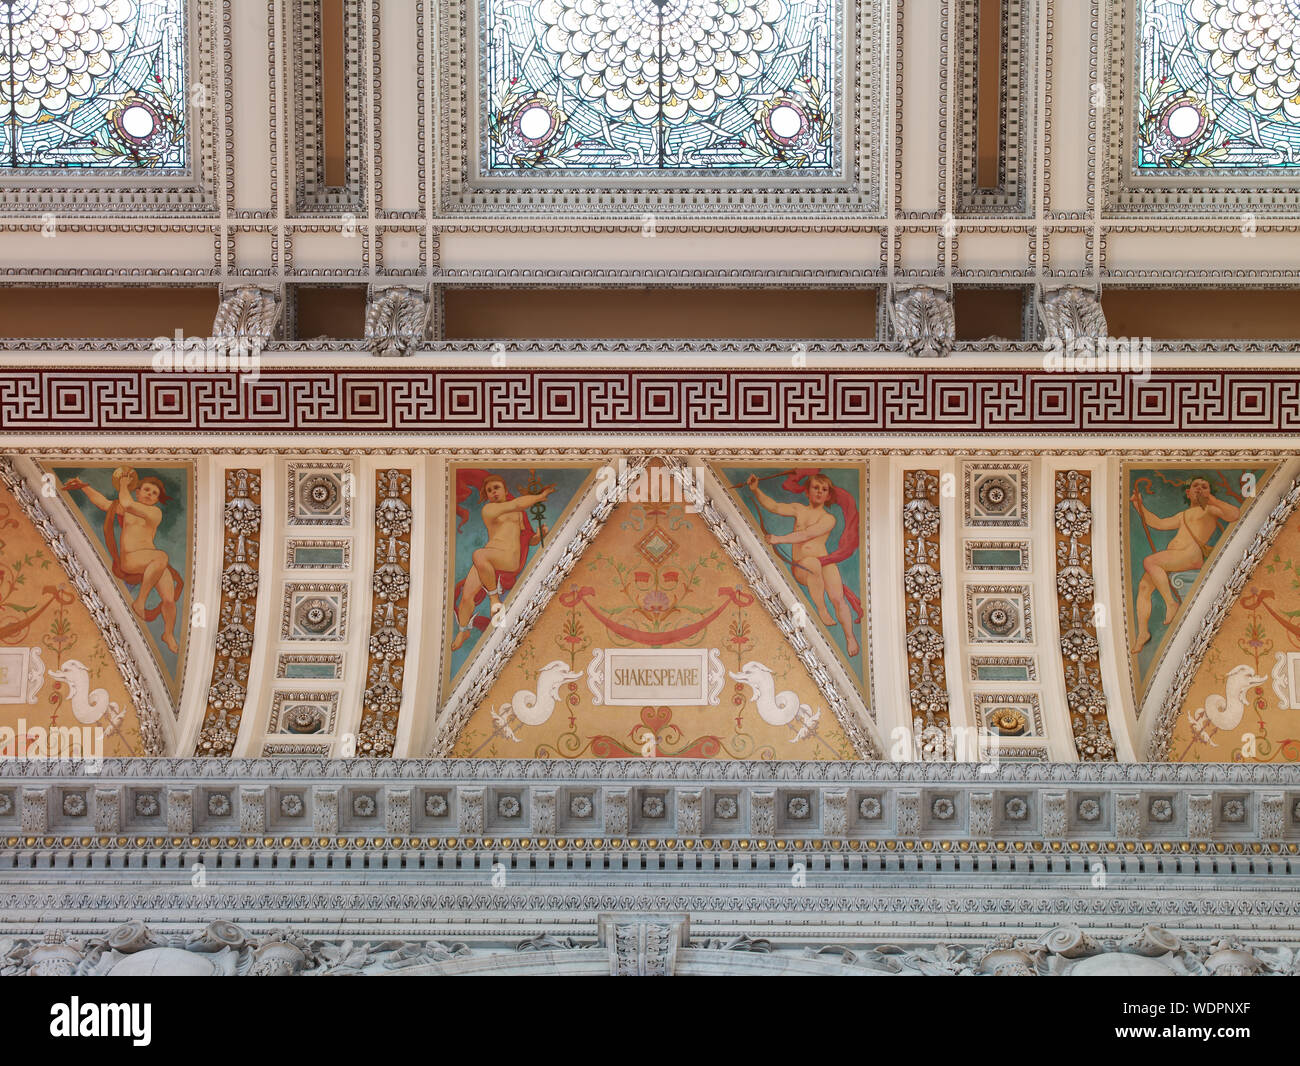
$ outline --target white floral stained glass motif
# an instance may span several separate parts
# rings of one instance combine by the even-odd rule
[[[185,0],[0,0],[0,173],[6,170],[80,168],[146,168],[154,170],[184,170],[187,165],[187,94],[185,56]]]
[[[488,173],[556,170],[621,174],[726,172],[783,169],[833,174],[840,149],[835,111],[840,63],[839,0],[480,0],[480,77],[487,93],[481,118],[483,163]]]
[[[1300,0],[1139,0],[1137,31],[1141,43],[1136,145],[1138,169],[1257,170],[1263,168],[1300,170]]]

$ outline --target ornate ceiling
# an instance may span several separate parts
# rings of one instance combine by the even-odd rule
[[[0,972],[215,967],[222,972],[526,969],[520,951],[561,972],[820,971],[832,955],[849,971],[1074,972],[1160,965],[1172,972],[1287,972],[1298,906],[1287,886],[1300,839],[1299,629],[1300,371],[1288,325],[1296,273],[1292,7],[1280,0],[721,0],[717,3],[451,0],[20,0],[0,6],[0,287],[58,298],[47,330],[1,326],[0,395],[0,753],[0,825],[6,899]],[[664,341],[532,339],[520,289],[584,289],[584,297],[686,288],[769,292],[750,342],[724,338],[683,314]],[[1199,341],[1111,336],[1105,297],[1120,288],[1276,299],[1282,328],[1254,330],[1257,301]],[[97,329],[86,290],[112,287],[167,322],[176,287],[212,292],[211,332]],[[817,340],[802,292],[855,289],[875,300],[871,339]],[[504,339],[452,340],[448,293],[490,291]],[[346,328],[310,340],[307,289],[353,309]],[[998,290],[1014,290],[1013,319],[988,337],[970,326]],[[94,861],[135,879],[85,885],[58,872]],[[191,861],[215,883],[173,886]],[[38,949],[51,913],[64,925]]]

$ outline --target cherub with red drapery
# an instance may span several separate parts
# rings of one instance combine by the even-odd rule
[[[848,656],[853,659],[861,652],[855,628],[862,618],[862,605],[852,590],[844,585],[837,565],[853,555],[858,547],[858,513],[856,503],[849,493],[835,485],[828,476],[816,469],[795,469],[772,476],[785,478],[781,486],[784,491],[805,496],[808,503],[775,501],[759,488],[760,478],[752,473],[745,481],[759,506],[770,513],[794,519],[794,529],[788,534],[768,533],[760,515],[760,523],[768,542],[790,568],[797,582],[805,587],[821,621],[829,628],[838,623],[843,629]],[[846,523],[834,551],[826,543],[837,524],[831,507],[839,507]],[[792,558],[786,559],[777,545],[791,544]]]
[[[105,514],[103,537],[111,558],[113,574],[128,585],[139,587],[132,605],[133,611],[146,623],[154,621],[161,613],[163,620],[161,641],[172,653],[180,653],[176,637],[177,605],[183,586],[181,574],[170,564],[169,555],[155,544],[155,537],[163,520],[162,506],[171,502],[162,481],[152,476],[141,478],[134,468],[124,467],[113,470],[112,483],[118,494],[112,501],[80,477],[71,478],[62,486],[65,491],[81,491]],[[146,605],[152,591],[157,591],[160,602],[151,608]]]
[[[484,631],[501,609],[501,597],[513,587],[527,560],[529,548],[542,542],[549,529],[540,523],[536,531],[529,518],[529,510],[543,504],[555,489],[555,485],[540,487],[536,492],[515,497],[510,492],[502,475],[479,469],[461,469],[456,471],[458,534],[468,520],[470,511],[462,505],[476,492],[482,505],[480,513],[487,532],[487,544],[472,552],[472,563],[465,576],[456,585],[453,594],[457,632],[451,644],[453,651],[464,645],[475,631]],[[488,600],[489,616],[478,614],[478,605]]]

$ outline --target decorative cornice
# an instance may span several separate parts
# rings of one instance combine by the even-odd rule
[[[530,849],[609,853],[625,850],[677,856],[693,852],[811,850],[873,853],[901,861],[906,854],[946,854],[963,863],[982,853],[1004,853],[1013,863],[1041,855],[1109,854],[1194,861],[1224,853],[1290,855],[1300,852],[1300,782],[1285,766],[1232,764],[1014,764],[993,766],[949,763],[719,762],[708,760],[340,760],[270,757],[262,759],[108,760],[94,779],[68,763],[0,761],[0,844],[12,849],[166,853],[178,848],[226,853],[267,849],[284,856],[321,849],[395,850],[447,856],[466,851],[500,851],[511,864]],[[65,796],[84,793],[90,783],[96,787],[96,807],[116,812],[111,824],[101,824],[87,803],[64,802]],[[725,818],[716,815],[720,796],[736,806]],[[628,807],[643,813],[634,832],[627,825]],[[659,796],[652,824],[642,798]],[[560,820],[526,814],[555,809]]]

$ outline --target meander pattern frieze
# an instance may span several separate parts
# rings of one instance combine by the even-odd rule
[[[255,381],[219,372],[172,375],[140,367],[13,367],[0,382],[0,422],[9,435],[48,432],[218,432],[238,430],[352,433],[427,432],[431,426],[460,431],[509,432],[590,432],[612,427],[654,432],[801,431],[816,435],[832,432],[948,432],[1021,433],[1026,423],[1045,433],[1293,433],[1300,429],[1300,369],[1153,369],[1147,382],[1119,373],[1062,375],[1039,369],[937,369],[922,365],[913,370],[894,367],[790,370],[662,369],[482,368],[376,371],[357,368],[263,368]]]

